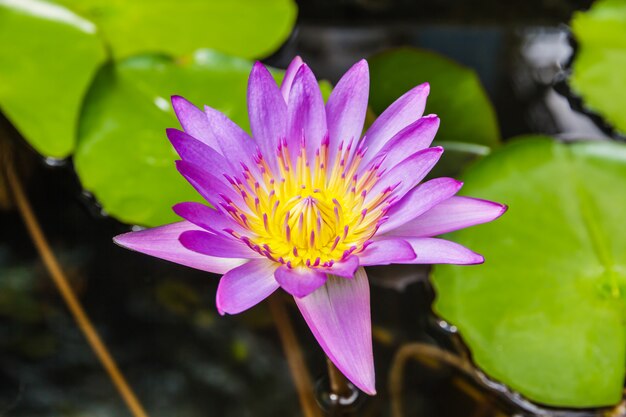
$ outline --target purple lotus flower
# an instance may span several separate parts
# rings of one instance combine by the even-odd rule
[[[493,220],[504,213],[506,206],[492,202],[455,195],[463,184],[451,178],[438,178],[419,184],[438,161],[444,149],[430,146],[440,123],[435,115],[422,116],[430,85],[420,84],[395,101],[371,126],[361,139],[368,101],[369,79],[367,62],[363,60],[354,65],[337,84],[325,106],[313,71],[298,57],[289,65],[280,89],[264,65],[256,62],[249,77],[248,106],[252,138],[220,112],[206,106],[203,112],[181,97],[172,97],[172,105],[185,132],[169,129],[167,135],[182,159],[176,165],[179,171],[212,207],[194,202],[181,203],[172,208],[184,221],[115,237],[115,242],[124,247],[212,273],[223,274],[218,287],[216,301],[220,314],[236,314],[252,307],[280,288],[291,294],[318,342],[331,360],[357,387],[369,394],[375,394],[368,279],[363,266],[394,264],[479,264],[483,257],[458,244],[432,236]]]

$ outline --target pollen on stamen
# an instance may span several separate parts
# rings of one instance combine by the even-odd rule
[[[220,192],[219,197],[222,199],[227,203],[230,204],[234,203],[233,202],[229,197],[221,193]]]
[[[341,259],[344,260],[352,254],[357,248],[357,246],[353,246],[348,249],[349,250],[344,251],[343,255],[342,255]]]
[[[224,172],[223,176],[230,184],[234,185],[236,184],[233,178],[229,175],[225,173]]]
[[[299,149],[288,150],[286,138],[281,138],[275,150],[277,164],[269,165],[260,152],[253,158],[258,167],[252,171],[242,163],[243,172],[226,179],[246,204],[240,207],[224,195],[218,205],[249,229],[251,234],[247,244],[254,250],[272,260],[286,265],[291,268],[305,266],[313,268],[328,267],[344,259],[357,250],[362,250],[366,241],[374,234],[389,206],[382,205],[390,196],[390,187],[367,201],[367,196],[377,181],[381,160],[371,164],[366,170],[359,170],[365,147],[357,140],[341,141],[332,163],[329,148],[330,142],[327,134],[312,158],[306,151],[304,135]],[[237,236],[244,239],[232,231],[226,232]],[[235,199],[241,205],[240,198]]]
[[[377,227],[381,226],[381,225],[389,220],[389,216],[384,216],[379,219],[378,220],[376,226]]]
[[[322,220],[320,211],[318,209],[317,214],[316,225],[317,233],[320,234],[321,234],[322,224]]]
[[[269,232],[269,228],[268,219],[267,213],[263,213],[263,221],[264,227],[267,232]]]

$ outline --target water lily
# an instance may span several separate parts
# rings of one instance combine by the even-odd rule
[[[362,135],[369,93],[369,77],[367,61],[357,62],[337,84],[325,105],[313,71],[297,57],[290,65],[279,88],[264,65],[256,62],[249,77],[248,102],[251,136],[218,111],[206,106],[204,112],[181,97],[173,97],[171,102],[184,131],[169,129],[167,135],[181,158],[175,167],[210,205],[185,201],[172,208],[184,221],[115,237],[115,242],[124,247],[212,273],[222,274],[215,301],[220,314],[236,314],[252,307],[280,288],[293,296],[300,311],[323,350],[346,377],[367,394],[375,394],[369,288],[365,265],[450,263],[457,264],[479,264],[484,258],[459,244],[432,236],[493,220],[505,212],[505,205],[456,195],[462,184],[453,178],[438,178],[420,183],[442,156],[443,148],[430,146],[440,123],[434,114],[422,117],[430,85],[420,84],[395,101]]]

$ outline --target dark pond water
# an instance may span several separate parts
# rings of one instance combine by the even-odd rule
[[[111,238],[129,227],[100,215],[94,203],[83,195],[70,163],[60,167],[49,167],[11,132],[5,121],[2,150],[10,140],[30,198],[44,230],[87,311],[151,416],[300,416],[298,401],[270,314],[264,304],[236,317],[220,317],[213,306],[217,277],[125,251],[112,244]],[[589,6],[587,1],[544,0],[508,2],[448,0],[424,2],[405,0],[309,0],[301,2],[300,20],[292,39],[267,63],[284,67],[295,53],[303,56],[318,75],[334,81],[353,61],[394,46],[413,45],[436,50],[476,70],[496,108],[503,138],[538,132],[570,137],[599,137],[603,134],[587,117],[572,111],[566,99],[554,91],[552,84],[571,51],[565,26],[573,10]],[[35,250],[17,212],[6,197],[6,184],[0,184],[0,416],[28,417],[77,416],[122,416],[130,415],[68,313]],[[424,270],[380,268],[372,271],[372,310],[379,395],[366,401],[356,416],[390,416],[389,371],[393,356],[403,344],[420,341],[455,350],[454,340],[429,311],[433,294]],[[406,416],[494,416],[542,413],[516,396],[494,394],[478,376],[470,377],[436,360],[409,361],[405,370],[403,402]],[[314,379],[322,376],[325,370],[324,357],[296,310],[289,310]]]

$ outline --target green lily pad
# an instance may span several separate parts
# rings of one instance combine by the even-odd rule
[[[449,238],[483,254],[486,260],[484,265],[471,267],[437,266],[432,274],[437,296],[434,308],[444,319],[456,325],[471,351],[475,363],[493,378],[503,382],[533,401],[553,406],[582,407],[615,405],[622,397],[625,369],[626,223],[623,216],[626,203],[626,145],[608,142],[582,142],[566,145],[544,137],[526,137],[510,144],[473,165],[466,173],[463,193],[508,204],[510,210],[498,221],[452,233]]]
[[[626,0],[601,0],[596,2],[590,10],[576,13],[571,23],[572,30],[579,46],[573,64],[573,71],[570,79],[570,83],[574,91],[581,96],[586,107],[603,116],[605,120],[622,133],[626,133],[626,82],[623,70],[626,66]]]
[[[75,144],[75,132],[82,100],[98,68],[107,57],[95,25],[60,6],[40,0],[0,0],[0,89],[0,108],[11,122],[38,152],[50,157],[63,158],[71,153]]]
[[[247,82],[252,63],[243,59],[230,57],[207,50],[200,50],[190,58],[177,60],[161,56],[140,56],[128,59],[116,65],[106,66],[98,76],[86,100],[79,130],[79,141],[75,156],[75,167],[84,188],[94,194],[107,213],[127,223],[154,226],[178,220],[171,208],[174,204],[184,201],[199,201],[200,197],[175,169],[174,162],[178,157],[166,137],[165,128],[179,126],[170,103],[171,95],[182,95],[199,106],[206,104],[223,112],[239,125],[249,130],[246,100]],[[276,78],[282,77],[282,73],[276,72]]]
[[[293,0],[186,0],[182,1],[162,0],[57,0],[85,17],[94,21],[102,31],[115,57],[121,58],[140,53],[165,53],[176,56],[187,55],[200,48],[209,48],[237,56],[249,58],[264,57],[275,51],[289,36],[295,23],[298,8]]]
[[[371,76],[370,105],[375,114],[380,114],[396,99],[413,87],[428,81],[431,87],[425,113],[435,113],[441,118],[441,125],[435,142],[445,147],[446,153],[437,169],[442,170],[444,163],[449,174],[457,170],[467,161],[474,157],[488,154],[490,150],[498,145],[500,139],[498,125],[494,109],[475,72],[451,60],[431,51],[405,47],[382,52],[369,59]]]

